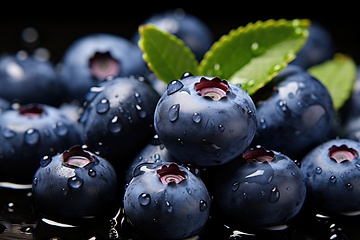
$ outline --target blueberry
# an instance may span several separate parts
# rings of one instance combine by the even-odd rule
[[[32,184],[32,191],[35,204],[38,212],[41,216],[52,220],[69,223],[92,221],[103,218],[105,216],[110,216],[110,211],[113,215],[114,206],[118,189],[117,176],[113,167],[107,160],[84,148],[78,145],[74,145],[63,152],[52,156],[48,155],[43,156],[40,161],[40,166],[34,174]]]
[[[329,138],[333,124],[335,112],[330,94],[326,87],[317,79],[305,70],[295,65],[289,65],[273,79],[274,86],[270,93],[270,96],[266,99],[255,100],[257,107],[258,126],[256,134],[254,138],[253,145],[260,144],[267,148],[282,152],[293,159],[299,158],[312,148],[318,144]]]
[[[328,60],[332,59],[336,52],[336,47],[335,40],[331,34],[331,33],[327,27],[321,23],[317,21],[313,21],[309,28],[309,34],[308,38],[303,47],[298,53],[295,59],[290,63],[301,67],[307,69],[311,67],[322,63]]]
[[[39,165],[39,159],[44,155],[52,155],[63,151],[72,145],[81,143],[81,137],[80,130],[66,115],[62,114],[58,108],[48,105],[36,103],[30,103],[6,110],[0,116],[0,124],[1,128],[0,133],[0,162],[3,167],[0,170],[0,181],[7,181],[19,183],[31,183],[31,179]]]
[[[138,232],[146,239],[184,239],[197,236],[205,226],[209,217],[211,201],[210,196],[206,187],[202,180],[186,168],[179,165],[173,162],[161,162],[144,165],[140,165],[135,176],[131,180],[126,187],[123,200],[125,213],[128,219]]]
[[[88,145],[93,149],[99,152],[100,155],[106,158],[115,165],[120,164],[127,164],[148,142],[155,134],[153,124],[153,117],[156,104],[160,96],[155,90],[140,77],[130,76],[132,77],[119,77],[98,83],[90,89],[85,98],[84,109],[80,117],[79,122],[83,130],[83,142]]]
[[[166,147],[170,154],[176,158],[178,162],[196,164],[199,166],[214,166],[223,164],[231,160],[244,151],[252,141],[256,131],[257,125],[256,110],[254,102],[247,92],[236,85],[217,77],[199,76],[193,76],[186,72],[180,80],[173,80],[168,85],[167,90],[161,97],[156,107],[154,117],[154,126],[159,138]]]
[[[321,210],[331,214],[342,214],[346,215],[359,214],[360,208],[360,170],[359,172],[360,160],[359,156],[360,148],[360,143],[354,140],[343,138],[337,138],[326,141],[320,144],[303,157],[301,161],[301,170],[305,176],[305,180],[308,190],[308,195],[314,205]]]
[[[169,10],[159,13],[152,15],[148,18],[143,21],[142,24],[152,24],[160,29],[176,36],[183,41],[185,45],[189,47],[195,55],[200,62],[204,56],[204,55],[210,48],[214,42],[214,37],[212,32],[210,28],[206,23],[196,16],[184,11],[184,10],[179,8],[174,10]],[[133,41],[137,43],[140,37],[137,31],[133,37]]]
[[[257,229],[274,227],[289,224],[301,210],[306,198],[306,186],[304,181],[304,177],[298,165],[291,159],[287,156],[279,152],[271,150],[266,150],[264,147],[258,146],[255,148],[249,148],[242,154],[232,161],[220,167],[217,171],[214,194],[214,200],[218,203],[220,208],[229,221],[234,221],[239,226]]]
[[[141,75],[146,68],[146,65],[142,58],[142,53],[136,45],[126,38],[116,35],[105,33],[93,33],[82,37],[74,41],[66,50],[60,62],[59,73],[61,80],[64,84],[67,90],[68,97],[68,101],[76,100],[82,103],[87,92],[91,87],[104,80],[108,77],[126,77],[132,75]]]
[[[127,182],[129,182],[133,176],[134,172],[138,165],[143,164],[151,163],[164,162],[176,162],[176,159],[171,155],[170,154],[166,148],[159,139],[157,135],[154,135],[153,137],[145,147],[139,151],[139,153],[133,158],[128,166],[127,165],[125,180]]]
[[[4,54],[0,56],[0,77],[1,81],[0,96],[1,97],[13,103],[24,104],[35,102],[41,103],[54,106],[58,106],[63,101],[64,87],[60,80],[56,69],[53,63],[47,60],[38,59],[35,55],[13,54]]]

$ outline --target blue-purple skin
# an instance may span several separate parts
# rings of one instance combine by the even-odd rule
[[[0,56],[0,77],[1,81],[0,96],[12,103],[26,104],[35,102],[54,106],[58,106],[62,103],[65,90],[63,85],[60,79],[54,64],[52,62],[39,59],[32,55],[26,56],[22,56],[18,54],[4,54]]]
[[[186,168],[179,165],[173,162],[163,162],[138,166],[137,173],[126,186],[123,202],[125,215],[142,237],[146,239],[186,239],[194,237],[203,230],[209,218],[211,201],[209,193],[207,188],[203,181]]]
[[[32,187],[32,191],[35,205],[38,212],[41,216],[57,221],[68,223],[72,223],[86,221],[92,221],[108,216],[113,209],[114,203],[118,189],[118,184],[116,172],[111,163],[94,153],[85,149],[78,145],[75,145],[61,153],[52,156],[48,155],[44,156],[40,159],[40,166],[33,176]]]
[[[63,151],[75,144],[81,144],[81,128],[77,125],[67,116],[60,111],[59,108],[50,105],[35,103],[21,105],[17,108],[11,108],[6,110],[0,114],[0,123],[1,127],[0,142],[0,163],[2,167],[0,170],[0,181],[30,184],[32,177],[39,165],[39,159],[45,155],[53,155]]]
[[[198,61],[202,60],[205,54],[210,48],[214,42],[214,36],[209,26],[199,18],[196,16],[184,11],[183,9],[177,9],[173,10],[170,10],[155,14],[144,20],[141,24],[153,24],[161,30],[169,33],[174,35],[183,41],[185,45],[189,47],[194,54]],[[137,31],[133,37],[133,42],[137,43],[140,37],[139,33]]]
[[[306,71],[295,65],[289,65],[273,79],[275,85],[269,98],[260,101],[256,101],[257,107],[258,127],[253,143],[254,146],[258,144],[262,145],[268,149],[272,149],[283,153],[293,159],[299,159],[312,148],[329,138],[333,124],[335,112],[331,96],[328,90],[321,82]]]
[[[153,118],[154,112],[157,102],[160,97],[156,91],[140,77],[131,76],[129,77],[118,77],[106,81],[100,82],[95,86],[90,89],[85,98],[84,109],[80,117],[79,122],[82,127],[83,138],[83,142],[98,152],[102,156],[113,163],[114,165],[121,164],[128,164],[133,157],[143,148],[154,135]]]
[[[161,97],[155,110],[154,119],[154,124],[155,130],[159,138],[167,148],[170,154],[176,158],[178,162],[194,164],[201,167],[216,166],[224,164],[243,152],[249,145],[253,139],[257,128],[256,108],[252,99],[245,90],[241,89],[239,86],[217,77],[199,76],[195,76],[185,73],[183,77],[179,80],[175,80],[169,83],[166,91]]]
[[[237,226],[256,229],[260,229],[285,226],[291,222],[301,210],[306,198],[306,186],[304,181],[304,177],[298,165],[291,159],[287,156],[279,152],[268,150],[258,145],[256,148],[249,148],[241,155],[237,158],[223,166],[220,166],[216,173],[216,177],[214,195],[214,200],[218,203],[221,210],[228,221],[234,221]]]
[[[360,170],[359,172],[360,160],[359,156],[360,148],[360,143],[354,140],[343,138],[339,138],[329,140],[317,146],[305,156],[301,161],[301,170],[305,176],[305,182],[307,186],[309,199],[311,200],[312,205],[329,214],[356,215],[360,213]]]
[[[82,37],[74,41],[66,50],[60,62],[59,73],[61,81],[64,83],[68,97],[67,101],[78,101],[82,103],[88,90],[93,86],[109,77],[125,77],[133,75],[140,76],[148,68],[142,58],[142,53],[138,47],[131,41],[118,35],[103,33],[93,33]]]

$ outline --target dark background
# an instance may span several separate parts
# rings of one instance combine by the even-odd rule
[[[330,32],[334,38],[338,52],[348,54],[360,64],[360,38],[359,33],[360,13],[355,5],[342,1],[332,5],[326,1],[320,5],[314,1],[310,2],[298,1],[277,2],[273,1],[264,2],[258,1],[235,1],[221,0],[217,2],[185,1],[149,1],[145,2],[135,1],[114,1],[84,2],[52,2],[37,4],[33,2],[10,2],[6,8],[2,7],[0,15],[0,52],[14,52],[25,47],[21,39],[21,31],[27,27],[33,27],[39,31],[39,40],[36,47],[45,47],[50,51],[52,60],[57,63],[67,47],[76,39],[86,34],[98,32],[107,32],[121,35],[127,38],[131,38],[137,30],[138,25],[147,18],[154,14],[171,9],[180,8],[198,17],[210,26],[216,39],[233,29],[258,20],[307,18],[321,22]]]

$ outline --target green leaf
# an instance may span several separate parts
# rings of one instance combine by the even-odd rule
[[[149,68],[158,78],[166,83],[168,83],[175,79],[179,79],[186,72],[191,72],[194,76],[198,74],[197,68],[198,66],[198,62],[193,52],[186,46],[182,40],[167,32],[160,30],[156,26],[149,24],[139,25],[139,31],[140,37],[138,44],[143,53],[143,58],[145,62],[147,62]]]
[[[299,50],[303,47],[308,37],[308,28],[310,25],[310,20],[305,19],[285,20],[284,19],[276,20],[271,19],[264,22],[258,21],[254,23],[250,23],[244,27],[240,27],[234,30],[230,31],[228,35],[222,36],[211,48],[205,55],[199,66],[199,73],[203,75],[216,76],[226,79],[236,84],[241,84],[244,89],[247,90],[250,95],[270,81],[281,70],[286,67],[287,63],[294,59]]]
[[[326,86],[330,93],[332,97],[333,103],[335,110],[339,110],[348,99],[351,95],[355,80],[356,80],[357,66],[355,62],[352,58],[340,53],[339,53],[334,56],[334,58],[323,63],[309,68],[308,70],[311,74],[322,82]]]

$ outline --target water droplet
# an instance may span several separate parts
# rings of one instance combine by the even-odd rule
[[[145,111],[140,107],[142,106],[137,105],[135,106],[138,112],[137,112],[139,117],[141,118],[145,118],[147,116],[146,111]]]
[[[225,129],[223,125],[220,124],[218,127],[220,132],[224,132]]]
[[[83,182],[84,181],[80,178],[75,176],[68,179],[68,185],[72,188],[78,188],[82,186]]]
[[[55,132],[60,136],[65,136],[68,132],[68,128],[67,126],[62,123],[64,122],[57,122],[55,126]]]
[[[167,87],[167,95],[170,95],[178,91],[183,88],[184,85],[183,85],[181,81],[177,80],[174,80],[170,82]]]
[[[192,115],[192,120],[196,123],[197,123],[201,122],[202,118],[202,117],[201,113],[197,113],[197,112]]]
[[[116,134],[120,132],[122,128],[122,126],[119,120],[118,116],[116,116],[112,118],[108,126],[110,132]]]
[[[261,118],[259,122],[259,127],[264,130],[267,128],[266,120],[263,118]]]
[[[137,92],[135,92],[134,95],[137,103],[140,104],[142,103],[142,99],[139,93]]]
[[[322,168],[321,167],[317,167],[315,170],[316,173],[318,174],[322,173]]]
[[[34,233],[35,229],[35,227],[33,226],[25,226],[23,227],[22,227],[18,230],[21,230],[19,231],[25,234],[30,234]]]
[[[206,202],[207,201],[201,200],[200,201],[200,211],[203,212],[207,210],[208,206]]]
[[[139,195],[138,200],[140,204],[140,205],[145,206],[149,204],[151,200],[151,198],[149,194],[143,193]]]
[[[353,190],[353,187],[351,183],[348,183],[346,186],[347,189],[349,190]]]
[[[40,160],[40,165],[41,167],[45,167],[52,161],[52,157],[48,156],[43,156]]]
[[[32,183],[33,185],[37,185],[38,181],[38,178],[36,177],[34,177]]]
[[[171,107],[169,110],[168,117],[169,115],[169,120],[172,122],[176,121],[178,119],[179,115],[180,104],[176,104],[172,106]]]
[[[183,143],[182,139],[178,138],[180,139],[177,139],[177,143],[179,146],[183,146],[184,145],[184,141]]]
[[[290,116],[290,112],[291,113],[289,109],[285,100],[280,100],[278,103],[278,104],[280,108],[286,116]]]
[[[7,128],[4,128],[2,131],[2,133],[3,137],[4,137],[8,139],[9,139],[15,136],[16,134],[14,131]]]
[[[107,112],[110,108],[110,104],[108,100],[107,99],[103,99],[96,105],[96,109],[97,113],[102,114]]]
[[[234,192],[238,190],[239,188],[239,182],[235,182],[232,186],[232,191]]]
[[[167,201],[165,201],[166,207],[166,211],[169,213],[171,213],[173,209],[172,205]]]
[[[332,175],[329,179],[329,182],[332,183],[336,183],[337,179],[336,176]]]
[[[275,187],[271,190],[269,198],[269,202],[274,203],[278,201],[280,197],[280,193],[278,189],[276,188],[278,187]]]
[[[192,190],[190,188],[186,188],[186,190],[190,196],[192,194]]]
[[[88,175],[92,177],[95,177],[97,175],[95,170],[91,168],[91,169],[88,170]]]
[[[14,212],[15,209],[14,208],[15,204],[12,202],[11,202],[7,204],[7,208],[8,212]]]
[[[39,141],[40,137],[40,133],[36,130],[31,128],[32,129],[28,129],[25,133],[24,138],[25,143],[29,145],[36,145]]]

